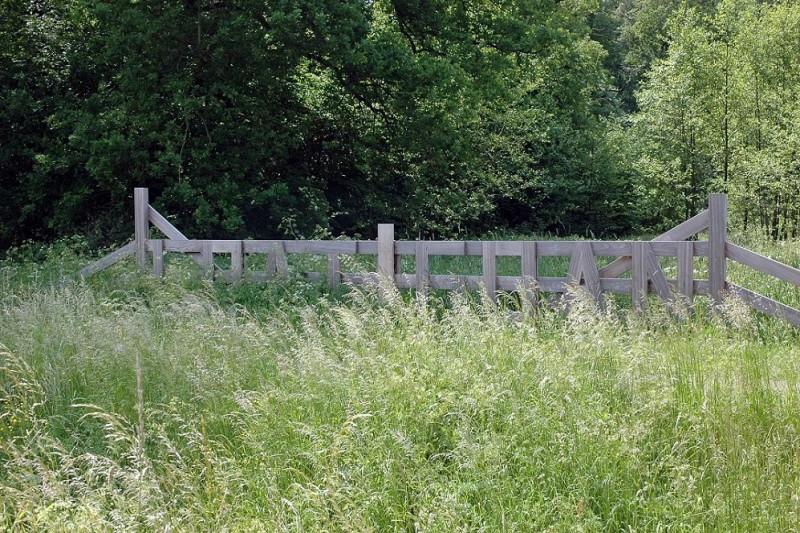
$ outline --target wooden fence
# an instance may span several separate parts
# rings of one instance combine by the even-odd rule
[[[386,279],[392,280],[398,288],[414,288],[419,291],[484,287],[492,299],[496,298],[497,292],[521,290],[527,298],[535,302],[539,293],[566,293],[570,284],[585,289],[603,306],[603,292],[631,294],[634,310],[644,310],[649,292],[668,302],[681,298],[690,303],[695,294],[709,295],[714,304],[720,304],[726,293],[733,294],[757,310],[782,318],[800,328],[800,311],[733,283],[727,280],[727,259],[732,260],[800,287],[800,271],[734,244],[727,240],[727,197],[723,194],[709,195],[709,208],[650,241],[407,241],[394,239],[394,225],[379,224],[377,240],[190,240],[149,204],[148,188],[138,188],[134,191],[135,237],[133,241],[81,270],[79,276],[88,276],[134,254],[139,267],[161,277],[164,272],[164,256],[166,252],[187,254],[200,264],[210,277],[233,281],[244,279],[263,282],[288,273],[287,253],[322,254],[328,257],[327,273],[305,272],[310,279],[327,278],[331,288],[344,282],[359,284]],[[481,256],[483,275],[430,274],[429,263],[430,256]],[[364,254],[377,256],[377,272],[342,272],[341,255]],[[539,275],[539,260],[551,256],[571,257],[564,277],[543,277]],[[521,276],[497,276],[497,258],[501,256],[515,256],[521,259]],[[671,257],[677,260],[676,279],[667,279],[658,257]],[[695,257],[707,257],[707,279],[695,279]],[[401,264],[403,256],[414,256],[414,273],[402,273]],[[215,264],[214,255],[230,256],[230,268],[224,270]],[[150,239],[151,224],[161,231],[167,239]],[[596,265],[598,256],[617,258],[600,268]],[[687,240],[707,230],[708,240]],[[259,255],[263,270],[254,263]],[[630,277],[620,277],[630,271]]]

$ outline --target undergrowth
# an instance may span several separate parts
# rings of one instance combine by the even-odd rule
[[[0,303],[0,530],[21,530],[490,531],[796,531],[800,476],[799,352],[795,330],[755,315],[729,300],[719,314],[708,315],[702,300],[682,318],[657,304],[639,317],[611,299],[603,312],[580,291],[559,309],[514,307],[509,299],[496,306],[478,294],[434,293],[426,300],[385,287],[345,288],[337,295],[298,280],[269,285],[220,285],[176,276],[165,281],[122,270],[81,282],[25,281],[19,263],[5,262],[5,287]]]

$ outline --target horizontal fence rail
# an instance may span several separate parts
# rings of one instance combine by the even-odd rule
[[[432,289],[483,289],[494,301],[499,291],[519,291],[531,302],[538,302],[538,293],[568,294],[571,289],[585,290],[603,307],[603,293],[631,294],[633,308],[638,311],[645,310],[648,295],[653,293],[669,304],[679,299],[689,306],[696,294],[709,295],[714,305],[720,305],[725,294],[732,294],[755,309],[800,326],[800,311],[727,281],[727,263],[729,259],[800,287],[800,270],[794,268],[731,243],[727,238],[727,197],[722,194],[709,195],[709,208],[650,241],[422,241],[394,240],[394,225],[379,224],[377,240],[190,240],[149,204],[148,189],[138,188],[134,192],[135,240],[82,269],[79,276],[88,276],[133,255],[141,269],[150,269],[154,275],[164,276],[166,253],[188,254],[212,279],[265,281],[289,275],[287,255],[292,254],[311,254],[327,256],[327,271],[302,273],[310,280],[326,280],[333,289],[342,283],[361,284],[389,280],[399,288],[416,289],[420,294]],[[430,273],[430,259],[437,256],[481,256],[481,275]],[[376,272],[346,272],[342,270],[342,255],[376,255]],[[539,266],[545,257],[569,257],[569,265],[563,276],[541,276]],[[497,275],[498,257],[519,257],[520,276]],[[695,279],[696,257],[705,258],[707,279]],[[674,278],[668,278],[660,262],[663,257],[674,258]],[[402,272],[402,257],[413,257],[414,273]],[[224,270],[214,262],[215,256],[228,256],[230,267]],[[152,225],[168,238],[158,239],[149,238]],[[708,240],[687,240],[707,230]],[[597,257],[612,259],[599,268]]]

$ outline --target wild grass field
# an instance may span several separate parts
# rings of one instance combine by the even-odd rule
[[[82,282],[59,280],[87,262],[79,242],[44,247],[27,246],[0,264],[0,527],[10,531],[764,531],[794,531],[800,529],[800,346],[795,328],[752,313],[733,300],[712,317],[701,297],[693,314],[681,321],[654,303],[646,316],[634,316],[621,301],[599,314],[589,300],[578,298],[568,310],[489,305],[479,294],[434,293],[424,302],[410,294],[344,287],[337,294],[298,279],[272,285],[224,285],[201,281],[176,264],[164,280],[142,275],[126,264]],[[730,265],[732,279],[798,306],[798,293]],[[798,243],[768,244],[746,243],[797,266],[800,255]]]

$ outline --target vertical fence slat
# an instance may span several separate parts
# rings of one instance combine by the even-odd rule
[[[693,300],[694,288],[694,263],[693,254],[694,244],[689,241],[683,241],[678,244],[677,259],[678,291],[689,303]]]
[[[429,263],[428,244],[423,241],[418,241],[415,246],[415,258],[416,286],[418,295],[423,295],[427,293],[429,282]]]
[[[328,269],[329,285],[331,289],[335,289],[339,287],[341,283],[341,262],[339,254],[328,254]]]
[[[722,294],[725,288],[726,276],[726,262],[725,243],[727,239],[727,196],[723,194],[710,194],[709,199],[710,222],[709,229],[709,277],[710,295],[715,305],[722,304]]]
[[[149,237],[149,192],[147,188],[134,188],[135,241],[136,245],[135,255],[138,268],[143,269],[147,269],[147,263],[146,242]]]
[[[645,254],[643,242],[633,242],[632,247],[632,305],[634,311],[640,312],[645,310],[646,304],[646,297],[648,290],[648,279],[645,267]]]
[[[496,301],[497,280],[496,259],[496,242],[492,241],[484,241],[482,246],[483,268],[483,281],[487,292],[492,301]]]
[[[275,257],[277,272],[281,277],[288,277],[289,274],[288,261],[287,255],[285,251],[285,247],[282,241],[276,245],[275,250]]]
[[[267,253],[266,262],[266,278],[269,280],[274,279],[277,271],[277,244]]]
[[[244,264],[243,245],[242,241],[238,240],[233,242],[233,247],[231,253],[231,273],[233,280],[241,280],[244,272]]]
[[[153,275],[159,277],[163,277],[164,273],[163,256],[163,240],[157,239],[152,241],[152,250],[153,258],[152,271]]]
[[[203,268],[207,277],[213,280],[214,278],[213,246],[213,242],[209,240],[203,240],[202,243],[202,255],[201,259]]]
[[[395,257],[394,252],[394,224],[378,224],[378,273],[383,276],[394,282]]]
[[[524,241],[522,245],[522,251],[521,264],[525,297],[532,305],[536,305],[537,301],[536,294],[536,285],[538,277],[538,265],[536,241]]]

